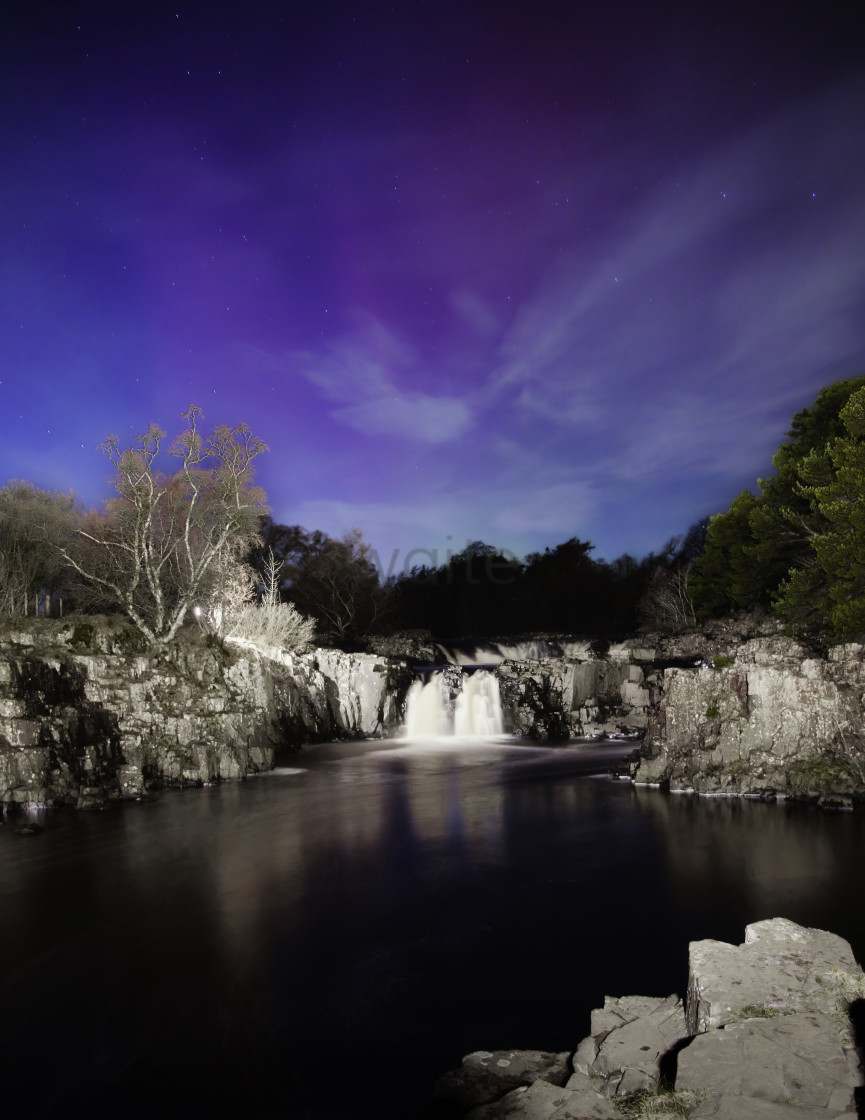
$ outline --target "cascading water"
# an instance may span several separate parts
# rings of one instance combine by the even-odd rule
[[[510,644],[491,642],[471,645],[467,643],[447,644],[436,643],[449,664],[468,667],[483,665],[492,666],[498,665],[507,660],[542,660],[562,656],[563,648],[554,639],[531,639]],[[575,646],[581,643],[570,643]]]
[[[462,673],[455,677],[452,670],[447,673],[439,671],[431,673],[426,681],[418,680],[411,685],[406,699],[406,736],[410,739],[450,736],[490,736],[503,734],[503,718],[497,677],[483,669],[470,674]],[[450,694],[455,686],[456,695],[453,701]]]
[[[503,734],[503,719],[498,680],[494,675],[484,671],[479,671],[463,678],[463,688],[456,700],[454,718],[454,733],[458,736],[475,735],[490,736]]]
[[[450,722],[443,673],[432,673],[426,681],[418,679],[410,686],[406,700],[406,734],[409,739],[436,737],[447,735],[450,730]]]

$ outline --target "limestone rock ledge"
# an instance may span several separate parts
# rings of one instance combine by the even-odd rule
[[[848,807],[865,793],[865,726],[862,707],[865,700],[865,646],[847,645],[833,648],[827,658],[815,658],[794,639],[777,635],[745,641],[730,654],[703,663],[699,668],[666,668],[658,702],[649,719],[635,781],[647,784],[668,784],[670,789],[711,794],[818,800],[831,807]]]
[[[865,979],[848,943],[836,935],[777,918],[748,925],[742,946],[706,940],[690,944],[688,991],[685,1004],[675,996],[606,998],[604,1007],[592,1012],[591,1031],[566,1064],[565,1055],[531,1051],[475,1052],[437,1082],[433,1093],[442,1115],[463,1116],[470,1120],[620,1120],[624,1116],[715,1118],[719,1120],[856,1120],[856,1091],[863,1083],[860,1052],[856,1049],[849,1014],[851,1003],[865,997]]]
[[[528,739],[540,741],[563,741],[572,738],[596,738],[604,736],[640,736],[647,726],[652,708],[659,701],[661,674],[653,664],[656,651],[635,640],[611,646],[602,655],[587,645],[573,656],[533,660],[505,660],[496,669],[507,728]]]
[[[99,808],[111,801],[139,797],[150,787],[193,785],[242,777],[272,767],[276,750],[296,750],[304,743],[380,735],[399,724],[405,692],[413,675],[404,663],[373,655],[321,650],[294,656],[271,650],[271,656],[214,642],[193,630],[166,650],[150,651],[136,631],[117,618],[73,620],[20,619],[0,626],[0,806],[21,808],[65,804],[85,809]]]

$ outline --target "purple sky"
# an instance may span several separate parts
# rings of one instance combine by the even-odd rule
[[[7,3],[0,19],[1,116],[0,476],[76,492],[87,505],[107,497],[109,468],[96,446],[110,432],[128,440],[153,420],[174,433],[190,400],[203,406],[207,424],[247,422],[271,447],[258,472],[277,520],[340,534],[356,524],[398,571],[411,549],[457,549],[478,538],[521,554],[577,536],[594,541],[597,556],[642,555],[755,483],[797,411],[827,382],[865,373],[865,44],[854,22],[858,6],[710,3],[407,2],[49,4]]]

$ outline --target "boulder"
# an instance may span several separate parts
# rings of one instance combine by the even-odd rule
[[[506,660],[496,668],[507,728],[526,738],[543,741],[561,741],[573,736],[578,738],[635,734],[646,726],[653,697],[644,675],[644,667],[632,659],[633,651],[624,645],[602,658],[585,649],[576,657],[553,657],[542,660]]]
[[[660,1079],[660,1059],[679,1042],[689,1036],[682,1001],[675,994],[665,999],[630,997],[614,1000],[607,997],[603,1013],[593,1012],[592,1027],[601,1026],[601,1032],[594,1035],[598,1047],[595,1059],[587,1068],[587,1074],[605,1079],[608,1095],[615,1096],[656,1086]],[[608,1030],[606,1023],[616,1019],[621,1021]]]
[[[500,1100],[477,1108],[467,1114],[466,1120],[622,1120],[622,1114],[607,1098],[593,1087],[587,1078],[587,1083],[576,1089],[562,1088],[541,1080],[536,1081],[528,1087],[520,1087],[510,1092]]]
[[[865,979],[848,943],[834,934],[777,918],[749,924],[742,946],[706,940],[691,943],[689,988],[686,1007],[677,997],[608,997],[591,1015],[591,1034],[580,1042],[569,1065],[567,1055],[528,1051],[478,1052],[465,1058],[461,1069],[440,1079],[438,1096],[471,1120],[606,1120],[627,1115],[646,1115],[661,1120],[687,1115],[696,1120],[856,1120],[855,1091],[864,1083],[849,1016],[850,1003],[865,998]],[[674,1089],[661,1086],[661,1066],[667,1075],[676,1067]]]
[[[750,1117],[752,1100],[797,1106],[790,1115],[800,1116],[800,1109],[812,1110],[823,1119],[855,1112],[854,1091],[859,1082],[858,1070],[847,1059],[834,1020],[823,1014],[798,1012],[765,1019],[752,1019],[730,1024],[723,1029],[696,1036],[678,1055],[677,1089],[699,1089],[710,1097],[738,1102],[737,1117]],[[718,1115],[718,1110],[704,1109],[695,1115],[706,1116]]]
[[[722,1026],[746,1008],[765,1007],[772,1010],[809,1010],[830,1013],[845,1012],[849,999],[861,997],[862,973],[848,942],[836,935],[822,930],[806,928],[784,918],[776,918],[751,924],[745,929],[745,943],[738,946],[711,940],[692,942],[689,948],[689,975],[687,1001],[687,1020],[689,1033],[696,1034]]]

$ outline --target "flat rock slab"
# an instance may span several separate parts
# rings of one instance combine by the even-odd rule
[[[739,1098],[722,1097],[712,1099],[700,1105],[690,1112],[690,1120],[826,1120],[828,1114],[823,1110],[818,1110],[753,1098],[746,1100]],[[858,1120],[857,1113],[853,1111],[838,1115],[834,1120]]]
[[[720,1099],[731,1101],[739,1111],[729,1113],[738,1117],[775,1115],[762,1107],[765,1102],[797,1107],[797,1115],[804,1109],[827,1120],[854,1110],[853,1092],[859,1081],[858,1071],[852,1067],[841,1044],[836,1023],[831,1017],[817,1013],[792,1013],[774,1018],[745,1020],[696,1037],[679,1053],[676,1088],[706,1091],[719,1104],[715,1111],[694,1112],[701,1117],[719,1115]]]
[[[604,1007],[591,1012],[591,1035],[583,1039],[569,1063],[568,1054],[533,1051],[479,1051],[464,1057],[462,1067],[440,1078],[435,1088],[438,1101],[469,1120],[621,1120],[624,1111],[638,1102],[622,1100],[637,1090],[648,1090],[642,1114],[661,1120],[673,1120],[685,1106],[693,1120],[857,1120],[854,1093],[863,1082],[848,1012],[852,1001],[865,998],[865,978],[848,942],[836,935],[777,918],[748,925],[742,946],[706,940],[691,944],[688,1005],[675,997],[606,997]],[[655,1095],[665,1055],[676,1055],[675,1093]]]
[[[664,998],[634,995],[619,997],[605,997],[604,1007],[591,1011],[591,1036],[598,1036],[632,1022],[639,1018],[651,1015],[658,1006],[666,1002]],[[675,1001],[677,996],[666,997]]]
[[[573,1059],[575,1077],[587,1075],[603,1080],[607,1096],[617,1096],[656,1085],[660,1077],[660,1059],[689,1035],[682,1002],[676,995],[665,998],[634,996],[617,998],[606,997],[603,1009],[593,1009],[591,1016],[592,1033],[579,1044]]]
[[[500,1100],[477,1108],[468,1113],[466,1120],[622,1120],[622,1113],[601,1093],[589,1086],[575,1089],[562,1088],[537,1079],[529,1088],[522,1087],[510,1092]]]
[[[604,1018],[635,1016],[611,1030],[599,1042],[597,1056],[590,1068],[591,1072],[616,1081],[615,1092],[619,1095],[656,1084],[660,1076],[659,1059],[681,1040],[689,1036],[682,1001],[674,995],[662,1000],[650,1000],[643,997],[625,997],[619,1000],[605,999]]]
[[[498,1099],[515,1088],[528,1086],[541,1079],[556,1086],[563,1086],[569,1075],[568,1052],[558,1053],[526,1050],[476,1051],[465,1056],[460,1067],[443,1075],[434,1085],[435,1100],[448,1104],[459,1113]]]
[[[838,1003],[835,981],[839,975],[854,979],[863,973],[848,942],[833,933],[800,926],[786,919],[776,918],[746,926],[745,944],[737,946],[711,940],[692,942],[689,947],[689,977],[686,1010],[689,1033],[696,1034],[714,1029],[730,1022],[744,1007],[761,1005],[782,1010],[836,1011]]]

